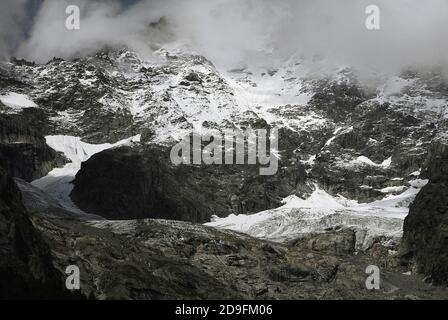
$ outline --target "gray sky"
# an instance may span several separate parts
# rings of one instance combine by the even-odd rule
[[[408,65],[419,65],[423,66],[440,65],[448,66],[448,41],[446,35],[448,24],[448,0],[342,0],[175,0],[1,0],[0,5],[0,37],[3,41],[0,54],[5,55],[11,54],[40,62],[45,62],[55,56],[66,58],[92,53],[106,45],[126,45],[138,51],[149,50],[148,44],[152,42],[167,42],[177,40],[188,42],[217,64],[232,65],[256,58],[260,51],[273,52],[273,56],[287,56],[292,53],[308,56],[323,55],[339,64],[367,67],[382,70],[398,69]],[[368,4],[377,4],[381,10],[381,31],[368,31],[364,25],[366,15],[364,11]],[[77,4],[81,9],[81,29],[76,31],[65,30],[65,7],[70,4]],[[158,20],[163,15],[169,23],[167,30],[152,30],[148,27],[150,23]]]

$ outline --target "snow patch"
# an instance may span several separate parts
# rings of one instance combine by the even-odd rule
[[[382,189],[379,190],[380,192],[385,193],[395,193],[402,192],[408,188],[405,186],[392,186],[390,187],[386,187]]]
[[[335,139],[340,135],[348,133],[352,131],[353,131],[353,126],[351,126],[343,130],[343,127],[340,127],[334,130],[333,135],[334,133],[334,136],[328,140],[325,144],[325,146],[329,146],[333,141]]]
[[[10,108],[17,110],[21,110],[24,108],[33,108],[38,106],[26,95],[12,92],[11,92],[9,93],[4,95],[0,95],[0,100],[2,103]]]
[[[384,167],[386,168],[390,166],[392,161],[390,157],[382,162],[381,164],[378,164],[372,161],[372,160],[365,156],[360,156],[355,160],[351,162],[355,164],[361,163],[369,165],[369,166],[373,166]]]
[[[337,201],[337,199],[329,194],[323,190],[317,187],[316,189],[307,199],[303,199],[294,195],[288,196],[281,201],[285,204],[277,209],[297,208],[330,209],[343,209],[344,207],[341,203]]]
[[[392,157],[390,157],[386,159],[381,163],[379,164],[374,162],[369,158],[365,156],[360,156],[355,159],[349,162],[344,164],[345,166],[348,165],[350,166],[355,165],[353,166],[362,165],[366,165],[375,167],[388,168],[391,166],[392,162]]]

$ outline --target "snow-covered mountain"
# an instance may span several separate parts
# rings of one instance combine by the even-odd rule
[[[225,69],[190,49],[178,46],[159,49],[145,57],[125,48],[104,50],[93,55],[71,60],[54,59],[43,65],[20,60],[0,63],[0,169],[17,180],[1,180],[0,206],[19,214],[0,217],[22,233],[43,235],[38,249],[25,243],[35,255],[51,261],[56,271],[49,279],[57,278],[74,256],[83,258],[77,262],[89,276],[81,294],[100,298],[215,297],[218,291],[223,297],[278,298],[305,297],[378,296],[364,290],[364,267],[371,264],[382,264],[394,276],[386,280],[382,294],[404,297],[409,291],[422,296],[445,296],[446,292],[421,284],[410,264],[404,263],[401,242],[405,224],[407,249],[412,247],[415,225],[425,228],[416,214],[422,203],[417,204],[410,226],[404,222],[417,194],[431,195],[435,180],[433,172],[447,138],[447,106],[448,88],[442,74],[437,71],[406,70],[399,74],[370,74],[367,81],[350,67],[333,67],[321,60],[310,61],[297,57],[278,59],[267,53],[267,58]],[[193,131],[201,132],[250,127],[279,129],[279,171],[273,176],[259,176],[258,165],[173,165],[169,158],[170,146]],[[20,259],[9,232],[1,236],[11,253],[6,262]],[[173,289],[166,282],[174,277],[178,285]],[[4,195],[14,194],[14,202],[2,200]],[[190,279],[195,279],[195,290],[191,289]],[[236,283],[233,289],[222,283]]]
[[[223,130],[227,128],[276,127],[280,129],[280,145],[281,169],[274,179],[281,179],[270,196],[274,199],[261,206],[247,206],[248,198],[267,197],[262,193],[249,195],[244,186],[251,174],[244,174],[233,182],[242,184],[239,189],[227,190],[222,197],[227,199],[230,217],[215,218],[211,225],[240,231],[270,239],[288,239],[299,234],[343,225],[378,231],[375,235],[399,237],[409,204],[422,185],[428,148],[433,140],[446,138],[448,90],[441,74],[436,71],[420,72],[409,70],[398,75],[376,75],[377,86],[359,81],[354,70],[348,67],[332,68],[321,62],[314,63],[295,57],[280,61],[256,62],[226,70],[215,67],[211,61],[189,50],[164,48],[144,57],[125,48],[117,50],[104,50],[94,55],[69,61],[55,59],[43,65],[16,60],[0,65],[0,108],[4,116],[18,114],[32,107],[43,114],[48,146],[70,158],[64,169],[55,169],[33,184],[66,199],[72,187],[67,186],[80,168],[80,164],[96,152],[121,144],[131,137],[139,135],[143,144],[171,145],[192,131]],[[241,211],[234,211],[230,198],[235,195]],[[269,184],[262,182],[264,193],[269,192]]]

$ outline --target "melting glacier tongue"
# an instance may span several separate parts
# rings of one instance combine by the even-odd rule
[[[325,191],[315,186],[315,191],[306,199],[302,199],[296,196],[289,196],[283,200],[284,205],[276,209],[264,211],[255,214],[247,215],[242,214],[238,215],[232,214],[224,218],[213,217],[212,221],[206,225],[245,233],[255,237],[278,242],[285,242],[309,233],[319,233],[332,228],[350,228],[356,231],[356,245],[358,250],[368,249],[376,239],[382,238],[385,244],[389,242],[396,243],[402,237],[403,221],[409,211],[408,207],[419,191],[427,182],[427,180],[413,180],[410,187],[401,194],[388,196],[381,200],[368,203],[360,204],[356,201],[346,199],[342,197],[333,197]]]

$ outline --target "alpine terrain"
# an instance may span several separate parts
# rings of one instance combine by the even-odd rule
[[[262,58],[225,68],[187,44],[177,42],[153,47],[150,55],[123,45],[107,46],[93,53],[39,63],[13,58],[0,63],[0,298],[125,299],[448,299],[448,81],[442,69],[410,67],[396,73],[370,73],[368,82],[351,66],[334,66],[321,56],[311,60],[295,54],[281,57],[268,50],[259,53]],[[245,129],[278,130],[278,149],[268,149],[278,161],[278,169],[274,175],[259,175],[260,164],[237,164],[173,163],[169,152],[184,138],[196,132],[203,136]],[[73,264],[80,269],[80,290],[66,290],[66,268]],[[382,272],[380,290],[366,289],[367,267],[374,265]],[[162,29],[167,22],[163,19],[149,26]]]

